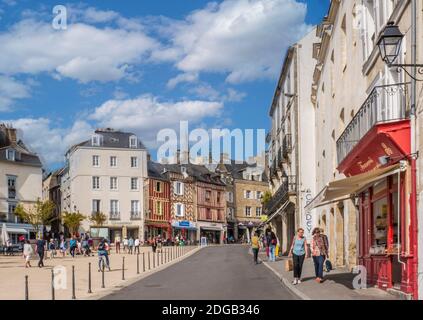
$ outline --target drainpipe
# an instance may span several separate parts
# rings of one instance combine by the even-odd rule
[[[411,105],[410,109],[411,153],[411,184],[410,207],[410,218],[411,226],[410,235],[411,251],[413,255],[412,264],[412,274],[415,278],[413,282],[413,295],[416,300],[418,297],[418,279],[417,275],[418,267],[417,260],[418,262],[418,250],[417,245],[418,233],[417,222],[418,224],[417,215],[417,198],[416,159],[417,155],[416,140],[416,80],[411,78]],[[411,64],[416,64],[417,50],[417,0],[412,0],[411,5],[411,23]],[[417,72],[417,68],[413,67],[412,70],[413,77],[416,78]]]

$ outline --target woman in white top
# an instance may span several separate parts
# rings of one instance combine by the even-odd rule
[[[23,251],[23,256],[25,259],[25,266],[26,268],[31,267],[30,261],[31,257],[32,256],[34,252],[32,247],[29,241],[28,241],[24,244]]]

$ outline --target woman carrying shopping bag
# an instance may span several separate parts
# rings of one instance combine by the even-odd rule
[[[293,265],[294,280],[293,280],[292,284],[296,285],[301,283],[301,276],[303,265],[304,259],[308,256],[306,251],[307,249],[307,242],[304,236],[304,229],[300,227],[297,231],[297,235],[293,239],[292,244],[289,253],[289,257],[292,257]]]
[[[323,282],[323,270],[324,262],[328,254],[328,249],[325,238],[322,236],[319,228],[314,228],[312,232],[312,236],[313,236],[311,244],[311,250],[314,264],[315,268],[316,282],[321,283]]]

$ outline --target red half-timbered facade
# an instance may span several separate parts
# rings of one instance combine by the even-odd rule
[[[148,240],[160,234],[165,239],[171,238],[171,229],[170,190],[170,183],[167,179],[164,173],[164,168],[159,164],[150,162],[148,166],[149,178],[149,184],[148,209],[145,220],[146,238]]]

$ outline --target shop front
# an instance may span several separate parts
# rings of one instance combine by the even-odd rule
[[[146,231],[145,229],[146,236],[145,234],[145,239],[149,240],[160,235],[162,239],[167,239],[172,236],[172,231],[171,224],[168,222],[156,222],[146,221],[145,225]]]
[[[203,236],[207,239],[207,243],[210,244],[223,244],[224,239],[226,235],[225,228],[223,223],[219,223],[207,222],[198,221],[199,234],[198,234],[197,238],[198,242]]]
[[[172,236],[173,238],[177,237],[181,240],[181,237],[186,240],[189,241],[189,244],[194,244],[196,243],[197,227],[196,223],[191,221],[185,220],[177,221],[179,220],[172,220]]]
[[[407,120],[384,123],[376,123],[353,147],[345,148],[345,141],[351,141],[351,137],[342,135],[337,143],[339,163],[338,168],[339,172],[344,174],[348,178],[331,181],[306,207],[307,211],[319,206],[338,203],[347,199],[352,199],[358,211],[358,264],[365,267],[367,275],[367,284],[385,290],[389,289],[399,291],[407,297],[416,297],[417,287],[416,253],[415,251],[417,240],[414,234],[414,214],[411,204],[412,199],[411,186],[412,171],[410,167],[410,126]],[[347,133],[355,132],[347,128]]]

